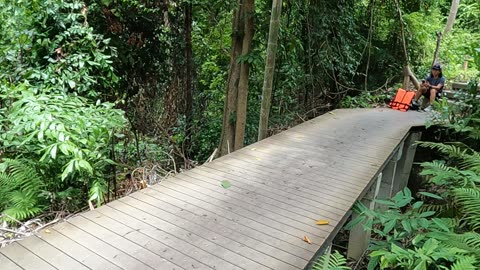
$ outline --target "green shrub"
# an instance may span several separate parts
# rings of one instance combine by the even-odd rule
[[[81,190],[89,190],[89,199],[94,200],[99,204],[103,202],[103,196],[106,192],[107,166],[113,162],[108,158],[109,144],[116,131],[126,126],[126,122],[122,111],[114,109],[114,105],[110,103],[99,103],[92,105],[84,98],[63,93],[36,93],[29,89],[27,84],[17,86],[3,87],[0,98],[7,104],[0,112],[2,119],[0,130],[0,147],[6,157],[13,159],[27,159],[40,171],[47,190],[51,192],[62,192],[71,187]]]

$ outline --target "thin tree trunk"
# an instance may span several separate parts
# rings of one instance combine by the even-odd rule
[[[191,140],[191,136],[193,116],[193,94],[194,90],[193,81],[193,75],[194,65],[193,60],[192,37],[192,25],[193,19],[192,8],[192,3],[185,3],[184,21],[185,35],[185,57],[186,61],[185,84],[185,105],[186,127],[186,139],[185,146],[186,154],[188,154],[190,148]]]
[[[262,99],[260,117],[258,140],[266,139],[268,128],[268,121],[271,103],[271,99],[273,80],[274,73],[275,67],[275,59],[277,47],[277,44],[280,26],[280,19],[282,3],[282,0],[273,0],[269,33],[266,64],[264,78]]]
[[[373,35],[373,29],[375,5],[375,0],[372,0],[370,4],[371,5],[370,20],[370,25],[369,30],[367,43],[368,49],[367,64],[365,74],[365,91],[368,91],[368,78],[370,66],[371,54],[372,43]]]
[[[440,32],[437,33],[437,41],[436,48],[433,59],[432,66],[437,63],[438,63],[438,59],[442,40],[442,34],[443,36],[447,35],[453,28],[453,27],[457,14],[460,2],[460,0],[452,0],[452,3],[449,16],[447,22],[446,26],[444,30],[443,34]]]
[[[437,32],[437,42],[436,47],[432,64],[432,66],[434,65],[438,62],[438,58],[440,49],[440,47],[442,40],[442,34],[441,32]]]
[[[235,11],[234,11],[232,27],[232,46],[229,71],[227,83],[227,87],[224,108],[223,122],[219,148],[219,155],[222,156],[228,154],[233,146],[235,141],[235,122],[237,102],[238,88],[240,73],[240,66],[237,60],[242,51],[243,24],[241,24],[242,6],[242,0],[238,0],[238,5]]]
[[[444,35],[448,34],[452,29],[455,21],[456,19],[457,14],[460,2],[460,0],[452,0],[452,3],[449,16],[447,22],[444,32]]]
[[[234,150],[241,149],[244,145],[245,129],[246,125],[247,103],[249,84],[248,86],[250,66],[247,60],[241,63],[237,101],[237,106],[235,138]],[[254,0],[244,0],[242,9],[243,11],[242,21],[244,22],[244,33],[242,45],[242,56],[247,56],[251,52],[253,36],[254,36],[254,15],[255,9]]]
[[[402,87],[406,90],[409,88],[409,80],[413,83],[416,89],[418,90],[420,89],[420,85],[418,81],[413,73],[410,68],[409,63],[408,53],[407,49],[405,32],[404,25],[403,17],[402,13],[398,0],[395,0],[395,3],[397,10],[400,22],[401,30],[402,42],[405,59],[405,63],[403,73],[404,78]]]
[[[399,18],[401,30],[401,34],[402,40],[403,49],[405,60],[405,65],[408,66],[409,66],[409,61],[407,48],[406,41],[405,31],[404,26],[404,22],[402,13],[398,0],[395,0],[395,3]]]

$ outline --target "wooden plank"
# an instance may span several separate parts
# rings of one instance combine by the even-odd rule
[[[275,228],[273,228],[258,221],[231,211],[226,207],[218,207],[209,200],[209,198],[175,185],[171,186],[160,185],[156,185],[151,188],[164,193],[169,192],[175,194],[176,197],[191,203],[202,207],[242,225],[253,229],[286,242],[297,249],[303,250],[303,252],[310,252],[314,253],[318,248],[313,245],[309,245],[302,242],[297,236],[293,236]],[[164,185],[166,182],[162,182]]]
[[[178,211],[181,213],[171,213],[166,210],[171,209],[172,205],[165,204],[155,198],[139,192],[139,193],[132,194],[131,198],[138,200],[138,203],[132,200],[131,204],[136,205],[140,202],[144,206],[148,207],[151,211],[149,211],[151,214],[175,224],[176,224],[188,231],[194,231],[200,236],[206,239],[214,239],[216,243],[258,263],[270,268],[275,269],[279,268],[286,269],[295,269],[300,268],[287,263],[264,252],[265,250],[258,249],[259,241],[239,235],[238,237],[234,237],[234,232],[228,228],[224,227],[209,226],[201,222],[201,220],[198,216],[189,214],[187,211]],[[278,253],[278,249],[274,251]]]
[[[342,153],[339,152],[326,155],[318,154],[311,154],[299,148],[291,151],[279,152],[274,152],[260,148],[260,150],[250,151],[238,151],[235,158],[248,161],[253,161],[266,167],[274,165],[282,165],[286,163],[290,163],[300,169],[317,172],[325,172],[330,173],[335,171],[345,165],[349,165],[344,167],[344,174],[350,176],[356,176],[355,172],[366,167],[376,167],[385,161],[369,161],[362,159],[356,159],[354,160],[348,156],[348,152]],[[389,156],[390,151],[384,154],[385,158]],[[277,161],[282,161],[282,163],[278,164]],[[331,158],[331,156],[338,156],[335,158]],[[396,148],[392,146],[392,151]]]
[[[95,211],[90,211],[82,214],[83,217],[99,225],[112,231],[121,236],[159,256],[166,259],[174,264],[186,269],[194,268],[195,269],[211,269],[211,268],[194,259],[190,258],[188,254],[183,253],[173,248],[168,246],[146,234],[139,232],[139,229],[128,226],[130,223],[123,224],[116,219],[103,214],[107,212],[112,212],[112,208],[102,207]]]
[[[304,198],[325,202],[326,201],[330,202],[336,206],[341,205],[350,207],[349,201],[353,195],[357,195],[359,192],[353,192],[346,194],[337,191],[340,185],[331,185],[328,189],[326,184],[324,189],[319,188],[309,183],[299,184],[301,183],[292,183],[278,179],[283,175],[273,175],[273,177],[277,177],[277,181],[271,181],[258,177],[251,177],[251,174],[245,174],[241,176],[230,172],[226,172],[207,167],[205,166],[194,171],[194,173],[203,175],[209,177],[210,175],[214,175],[225,178],[226,177],[230,179],[235,179],[242,184],[239,188],[252,187],[257,188],[257,191],[263,191],[277,194],[281,196],[285,196],[288,194],[294,194]]]
[[[209,164],[197,168],[197,170],[209,170],[216,171],[216,174],[237,176],[242,177],[247,181],[261,184],[265,186],[265,188],[272,189],[288,190],[306,188],[313,192],[322,191],[327,192],[333,192],[337,193],[341,196],[351,196],[361,191],[358,189],[356,190],[348,185],[342,185],[342,188],[338,187],[341,185],[332,185],[335,181],[335,179],[329,177],[317,178],[317,180],[305,179],[300,180],[296,179],[287,181],[279,181],[276,175],[269,174],[267,175],[262,174],[262,170],[259,171],[229,164],[228,163],[218,162],[217,164],[222,166],[209,166]]]
[[[219,172],[216,170],[212,171],[212,167],[202,168],[185,174],[185,176],[193,176],[199,174],[206,176],[208,179],[201,179],[207,181],[211,178],[215,179],[222,178],[226,178],[238,180],[240,187],[248,190],[253,188],[256,192],[261,193],[264,191],[265,195],[272,196],[278,195],[280,200],[287,197],[298,202],[303,203],[315,207],[319,206],[323,207],[326,205],[333,209],[333,213],[337,213],[334,209],[343,209],[343,206],[350,207],[350,202],[354,194],[358,195],[361,191],[359,190],[355,193],[348,195],[338,194],[338,198],[332,198],[333,190],[326,190],[321,193],[317,194],[317,198],[312,192],[299,192],[303,189],[295,182],[289,179],[296,177],[286,173],[282,175],[274,174],[279,170],[265,168],[264,177],[275,177],[277,181],[282,181],[286,184],[291,183],[293,187],[291,192],[279,190],[269,190],[265,188],[266,184],[263,183],[268,180],[263,180],[262,176],[257,176],[260,182],[250,183],[252,188],[242,184],[246,181],[244,177],[234,175],[223,172]],[[337,188],[343,186],[346,188],[348,184],[343,182],[337,181],[323,177],[324,181],[330,180],[331,186]],[[303,188],[304,191],[308,187],[308,183]],[[371,176],[367,177],[371,179],[374,173],[372,172]],[[368,182],[365,177],[363,181]],[[361,179],[359,176],[359,182]],[[214,185],[217,183],[211,183]],[[313,186],[312,189],[316,189]],[[349,203],[345,203],[346,200]]]
[[[28,237],[19,242],[18,243],[25,248],[53,266],[58,269],[84,270],[90,269],[79,262],[41,239],[36,236],[33,237]]]
[[[293,194],[287,194],[283,193],[279,195],[275,192],[270,192],[254,187],[259,187],[263,184],[258,184],[249,188],[248,186],[242,185],[240,181],[232,190],[236,190],[241,187],[247,191],[243,194],[249,194],[251,193],[258,194],[277,201],[281,201],[292,206],[297,206],[313,213],[318,213],[318,209],[322,209],[325,211],[325,215],[331,214],[336,215],[339,209],[323,202],[313,201],[304,197]],[[211,191],[216,192],[222,192],[218,190],[221,181],[231,179],[236,179],[233,175],[226,178],[216,175],[211,174],[207,176],[198,171],[196,172],[189,172],[176,177],[184,179],[186,177],[194,179],[186,181],[190,183],[195,182],[193,189],[200,188],[206,191],[204,194],[210,194]]]
[[[341,184],[345,190],[338,193],[346,195],[350,194],[355,194],[362,190],[358,185],[353,185],[352,181],[362,177],[364,173],[361,173],[354,178],[344,175],[340,176],[326,173],[320,176],[309,173],[299,175],[294,172],[284,171],[274,168],[266,167],[254,161],[236,160],[234,161],[225,159],[221,161],[219,160],[214,164],[207,164],[197,168],[200,169],[207,168],[228,173],[237,172],[246,177],[249,176],[256,179],[262,183],[270,181],[274,184],[287,185],[285,186],[300,185],[306,185],[315,187],[321,189],[325,186],[331,186],[327,189],[335,191],[338,187]],[[288,178],[289,179],[278,180],[277,174]],[[368,173],[367,177],[372,174]]]
[[[383,162],[382,157],[376,153],[377,149],[369,148],[370,152],[364,152],[364,146],[357,146],[350,143],[329,142],[325,142],[321,144],[318,143],[317,139],[308,140],[304,138],[298,138],[296,137],[290,138],[285,135],[284,137],[280,136],[275,136],[258,143],[242,149],[233,153],[227,157],[232,158],[240,152],[241,153],[249,149],[265,150],[272,154],[281,155],[291,154],[295,150],[300,151],[301,149],[304,155],[320,156],[317,162],[323,161],[325,163],[330,161],[330,159],[337,160],[341,158],[350,160],[357,163],[360,161],[365,162]],[[322,156],[331,158],[329,159],[322,159]],[[283,146],[278,148],[275,146]]]
[[[154,188],[143,190],[142,192],[161,200],[169,202],[173,202],[177,205],[183,207],[182,209],[193,208],[195,213],[201,214],[202,218],[214,220],[213,222],[221,224],[235,231],[259,240],[290,253],[307,260],[311,257],[307,250],[296,245],[291,244],[283,239],[281,232],[272,231],[267,227],[250,220],[244,218],[235,213],[219,210],[216,208],[212,208],[212,205],[206,202],[184,194],[171,189],[160,187],[160,191]],[[299,239],[294,239],[297,244]]]
[[[80,229],[73,225],[68,222],[64,222],[51,229],[69,238],[107,260],[120,267],[124,269],[140,269],[142,270],[147,269],[151,270],[152,268],[133,257],[129,255],[121,250],[122,246],[115,246],[102,241],[96,237]]]
[[[82,216],[78,216],[67,221],[73,225],[111,245],[116,247],[133,258],[137,259],[141,264],[153,269],[182,269],[180,267],[159,256],[123,237],[89,220]]]
[[[0,253],[0,265],[2,270],[21,270],[23,269],[11,260]]]
[[[177,234],[181,234],[183,233],[192,236],[193,242],[202,245],[215,247],[210,252],[214,254],[218,252],[222,253],[231,262],[242,268],[245,267],[248,269],[269,269],[269,267],[263,264],[267,256],[260,254],[252,249],[234,241],[230,241],[217,233],[208,229],[208,228],[199,226],[188,220],[170,214],[150,204],[144,202],[140,200],[136,200],[132,197],[121,198],[120,201],[125,204],[136,208],[149,214],[157,220],[162,228],[169,228]],[[140,194],[141,197],[147,197],[144,195]]]
[[[274,189],[268,190],[268,185],[260,183],[247,186],[243,185],[242,179],[237,176],[225,174],[212,175],[206,170],[196,170],[196,174],[183,175],[196,179],[206,177],[216,182],[218,187],[218,181],[223,181],[220,179],[227,179],[234,185],[228,190],[234,193],[234,198],[239,201],[236,204],[244,205],[248,207],[261,208],[281,215],[294,220],[310,225],[312,221],[318,220],[320,215],[324,215],[328,216],[336,213],[334,212],[328,212],[315,207],[311,212],[307,212],[302,209],[289,204],[283,204],[281,199],[290,196],[286,191],[277,191]],[[222,194],[217,198],[229,200],[229,197],[221,196]],[[294,186],[291,190],[295,190]]]
[[[383,160],[366,155],[361,151],[350,151],[358,147],[348,143],[343,143],[339,146],[333,145],[332,144],[323,146],[313,146],[307,142],[292,143],[292,141],[280,138],[273,137],[264,143],[266,144],[260,144],[255,147],[251,147],[245,148],[239,151],[245,151],[249,149],[255,149],[260,152],[264,151],[268,153],[274,151],[282,151],[288,154],[303,154],[303,159],[306,156],[310,156],[319,157],[317,161],[322,161],[327,164],[333,160],[345,159],[352,163],[355,163],[361,165],[368,162],[375,163],[381,162]],[[384,147],[390,148],[390,147],[394,148],[398,144],[398,140],[396,143],[388,143],[383,144],[383,149],[379,150],[378,149],[368,148],[372,150],[385,152],[389,150]],[[324,158],[328,157],[328,159]]]
[[[256,172],[271,175],[282,175],[282,178],[287,178],[288,183],[296,180],[299,181],[303,181],[303,179],[310,180],[317,182],[321,182],[322,179],[330,183],[333,179],[336,182],[344,182],[344,185],[348,186],[357,190],[362,190],[362,188],[365,184],[364,181],[376,173],[376,166],[381,167],[381,163],[374,167],[375,166],[365,166],[362,170],[358,170],[355,174],[341,171],[340,166],[346,166],[343,161],[341,164],[335,164],[335,167],[340,167],[339,169],[332,168],[327,170],[319,170],[308,166],[298,165],[289,162],[285,160],[278,160],[275,164],[271,164],[267,166],[253,160],[253,158],[244,158],[242,159],[238,158],[234,160],[226,159],[213,162],[224,162],[230,165],[241,167],[241,168],[255,170]],[[217,166],[216,163],[211,162],[213,166]]]
[[[236,183],[222,194],[222,192],[216,189],[221,188],[220,182],[226,179],[224,178],[206,177],[198,176],[194,177],[193,173],[188,175],[177,176],[173,182],[167,181],[161,185],[170,187],[174,184],[178,185],[182,188],[187,188],[192,193],[198,193],[204,196],[209,195],[209,200],[207,201],[217,204],[224,205],[222,198],[226,201],[230,201],[230,197],[235,195],[242,200],[242,194],[248,195],[253,194],[258,197],[266,197],[265,193],[253,189],[243,193],[233,194],[238,188]],[[289,195],[283,197],[284,202],[287,204],[296,205],[304,209],[308,209],[319,217],[327,217],[332,220],[337,220],[339,210],[329,208],[329,206],[318,203],[314,206],[310,205],[302,206],[302,201],[294,200]],[[226,205],[228,211],[236,206],[241,208],[243,204],[236,203]],[[269,210],[263,210],[262,213],[256,212],[258,215],[262,216]],[[275,198],[275,194],[268,194],[271,198]],[[277,196],[276,200],[280,201],[282,198],[281,196]],[[212,181],[209,184],[205,184],[204,181]],[[243,215],[250,218],[250,215],[244,213]],[[266,221],[264,222],[268,224],[270,222]]]
[[[323,149],[323,152],[331,151],[335,149],[342,148],[345,146],[349,146],[353,149],[365,148],[372,149],[376,151],[382,151],[384,145],[399,143],[397,139],[393,139],[377,136],[373,136],[370,134],[361,134],[355,133],[335,135],[331,134],[326,134],[321,130],[307,130],[304,129],[293,132],[287,131],[278,135],[270,137],[270,138],[262,143],[269,144],[270,141],[288,141],[293,144],[311,146],[317,149]],[[378,159],[375,156],[367,153],[363,153],[359,151],[352,152],[352,154],[359,157],[374,159]],[[369,127],[374,131],[379,128],[386,128],[388,127],[377,126]],[[395,126],[389,132],[396,132]]]
[[[128,224],[134,231],[124,236],[128,237],[131,235],[135,236],[135,232],[146,235],[170,248],[176,249],[191,258],[213,269],[240,269],[213,254],[208,253],[201,248],[194,246],[187,240],[185,241],[176,235],[170,234],[164,231],[156,223],[151,224],[147,218],[143,216],[142,211],[138,216],[136,209],[120,204],[122,210],[112,207],[115,203],[111,203],[105,207],[100,208],[97,210],[104,215],[113,219],[117,220],[123,224]],[[160,249],[163,251],[166,249]]]
[[[176,198],[152,189],[146,189],[139,192],[154,199],[153,203],[158,207],[162,208],[172,213],[186,215],[189,219],[202,224],[226,236],[232,237],[243,244],[252,247],[261,252],[293,265],[301,268],[308,263],[309,256],[304,259],[291,253],[296,249],[287,247],[283,249],[282,248],[286,243],[280,241],[276,238],[268,236],[255,230],[242,226],[231,220],[222,217],[212,212],[203,209],[197,206],[180,200]],[[305,255],[305,249],[300,253]],[[135,193],[131,195],[134,197]]]
[[[121,268],[83,246],[54,230],[49,230],[48,234],[44,231],[39,234],[39,237],[44,241],[55,247],[71,257],[74,258],[91,269],[120,270]]]
[[[6,247],[7,248],[0,249],[0,253],[12,261],[17,265],[26,270],[52,270],[56,269],[56,268],[27,249],[17,243],[13,243]]]
[[[317,207],[314,212],[318,214],[329,215],[333,218],[337,216],[339,211],[344,211],[343,209],[348,209],[351,207],[351,203],[345,203],[346,199],[341,199],[333,201],[328,200],[328,198],[324,201],[309,198],[309,194],[301,195],[299,191],[288,193],[288,192],[263,189],[261,184],[251,185],[251,189],[245,185],[240,177],[229,175],[221,176],[223,175],[210,174],[209,172],[202,170],[195,170],[197,171],[177,177],[177,178],[182,178],[189,182],[193,182],[184,177],[189,177],[195,180],[208,181],[212,181],[213,186],[206,187],[214,191],[220,187],[219,183],[224,180],[227,180],[234,184],[228,191],[234,193],[226,197],[220,192],[210,193],[219,199],[223,199],[240,206],[246,204],[241,202],[244,200],[243,195],[249,192],[254,192],[261,197],[268,195],[272,197],[277,196],[279,201],[283,198],[292,198],[300,202],[309,201],[313,203],[317,202]],[[273,213],[282,212],[282,209],[273,204],[260,206],[253,204],[251,207],[255,209],[268,208],[266,212],[273,211]],[[234,196],[238,198],[239,202],[233,200],[228,197]],[[288,218],[294,219],[293,215],[285,213]],[[196,181],[195,185],[201,186],[200,182]],[[278,217],[273,217],[269,217],[278,220]],[[263,215],[266,213],[258,213]],[[216,185],[213,184],[216,181]],[[308,220],[306,222],[310,224]]]
[[[303,230],[296,228],[290,224],[281,223],[267,217],[267,211],[264,211],[264,215],[252,212],[242,208],[221,200],[214,197],[209,197],[208,200],[213,206],[215,208],[223,209],[223,211],[229,211],[238,214],[238,215],[248,219],[253,220],[266,226],[271,230],[275,229],[283,234],[286,234],[290,240],[289,242],[295,244],[295,243],[302,244],[301,240],[305,234]],[[175,190],[180,191],[188,195],[203,198],[208,194],[208,190],[206,193],[201,193],[200,191],[196,190],[197,186],[183,181],[181,185],[177,185],[179,182],[177,177],[177,181],[171,182],[163,182],[162,186],[168,187]],[[323,242],[325,231],[317,231],[316,235],[311,235],[311,238],[314,243],[319,243]],[[304,247],[306,248],[315,250],[317,248],[315,244]]]
[[[204,239],[189,231],[183,230],[174,224],[171,224],[151,214],[147,211],[133,206],[123,202],[127,198],[123,198],[109,204],[116,209],[130,215],[141,218],[145,222],[172,235],[174,235],[183,240],[190,243],[198,248],[203,250],[208,253],[210,257],[217,257],[216,263],[220,266],[214,268],[221,269],[239,269],[244,268],[248,269],[252,266],[257,267],[260,269],[266,268],[229,250],[217,245],[212,241]]]

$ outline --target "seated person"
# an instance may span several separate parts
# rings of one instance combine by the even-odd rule
[[[438,96],[440,98],[446,81],[445,77],[443,77],[441,65],[436,64],[432,67],[430,76],[423,80],[419,90],[417,91],[414,100],[411,102],[418,107],[418,102],[422,95],[429,100],[429,105],[424,110],[428,111],[432,110],[432,104]]]

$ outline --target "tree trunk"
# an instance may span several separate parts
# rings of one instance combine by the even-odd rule
[[[403,17],[398,0],[395,0],[395,4],[397,9],[398,14],[401,27],[401,32],[403,48],[405,59],[405,63],[403,71],[403,89],[408,90],[409,86],[409,81],[411,81],[414,85],[417,90],[421,89],[420,88],[420,85],[416,77],[411,70],[409,65],[409,61],[407,47],[405,33]]]
[[[190,149],[193,115],[193,100],[194,86],[193,82],[194,72],[193,53],[192,44],[192,24],[193,20],[192,15],[192,3],[185,3],[184,12],[185,47],[185,57],[186,61],[185,80],[185,106],[186,128],[186,137],[185,148],[187,155]]]
[[[403,47],[403,51],[405,58],[405,62],[406,66],[409,66],[409,62],[408,53],[407,49],[405,32],[404,25],[405,24],[403,18],[402,12],[400,6],[398,2],[398,0],[395,0],[395,3],[397,11],[399,18],[401,30],[402,43]]]
[[[250,66],[249,62],[244,60],[241,64],[237,100],[236,128],[235,133],[235,141],[234,150],[241,149],[244,145],[245,129],[246,125],[247,103],[249,84],[248,86]],[[252,42],[254,34],[254,15],[255,9],[254,0],[244,0],[242,9],[243,11],[242,20],[244,23],[244,33],[242,45],[242,56],[247,56],[251,52]]]
[[[268,121],[271,103],[271,99],[273,79],[275,67],[275,59],[277,47],[277,44],[280,26],[280,19],[282,4],[282,0],[273,0],[269,33],[266,64],[264,78],[262,98],[260,117],[258,140],[266,139],[268,128]]]
[[[219,148],[219,155],[222,156],[228,154],[233,150],[235,139],[235,122],[239,79],[240,75],[240,66],[237,60],[242,51],[243,24],[241,23],[242,7],[243,0],[238,0],[238,5],[235,11],[234,11],[232,27],[232,47],[230,61],[229,72],[227,82],[227,87],[224,108],[223,122]]]
[[[444,35],[448,34],[452,29],[455,21],[456,19],[457,14],[460,2],[460,0],[452,0],[452,3],[449,16],[447,22],[444,32]]]
[[[402,88],[406,90],[409,90],[409,83],[412,82],[412,83],[417,90],[420,89],[420,84],[408,65],[407,64],[404,68],[403,73],[403,79],[404,77]]]
[[[432,66],[435,65],[438,61],[438,59],[440,48],[441,43],[442,39],[442,34],[441,32],[437,32],[437,42],[436,47],[432,64]]]

